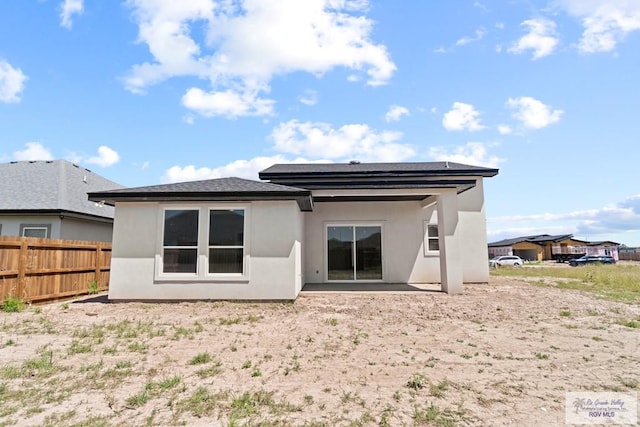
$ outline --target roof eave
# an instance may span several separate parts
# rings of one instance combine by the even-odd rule
[[[409,170],[407,171],[348,171],[343,172],[327,171],[303,172],[259,172],[259,179],[267,181],[296,181],[301,179],[316,178],[320,177],[325,178],[371,178],[400,177],[404,178],[411,177],[418,177],[422,178],[429,177],[455,176],[468,177],[473,176],[478,177],[492,177],[498,174],[500,170],[487,168],[476,170],[454,170],[418,171]]]
[[[107,192],[103,193],[89,193],[89,200],[100,203],[115,206],[116,202],[241,202],[263,200],[293,200],[297,202],[302,211],[309,211],[313,209],[313,202],[311,198],[311,192],[307,190],[302,190],[293,192],[248,192],[240,193],[236,192],[212,193],[157,193],[153,194],[145,193],[130,193],[116,194]]]

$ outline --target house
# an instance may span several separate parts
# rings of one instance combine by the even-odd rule
[[[441,283],[441,290],[450,293],[461,293],[464,282],[488,282],[483,178],[495,176],[499,170],[447,162],[411,163],[362,163],[354,161],[346,164],[277,164],[259,173],[260,182],[238,178],[224,178],[90,193],[90,201],[116,206],[109,297],[113,300],[253,299],[294,300],[305,284],[326,283],[342,284],[367,283]]]
[[[588,242],[586,254],[596,256],[612,256],[617,262],[619,259],[619,250],[620,244],[616,242],[608,241],[597,241],[595,242]]]
[[[64,160],[54,161],[20,161],[0,164],[0,235],[53,238],[60,239],[103,241],[111,241],[113,225],[114,208],[93,202],[88,200],[87,193],[123,187],[85,168]]]
[[[554,260],[559,261],[563,261],[585,255],[609,255],[618,260],[617,242],[590,242],[573,238],[572,234],[551,235],[547,234],[524,236],[493,242],[488,244],[488,253],[490,257],[505,255],[515,255],[520,257],[525,260],[534,261]]]

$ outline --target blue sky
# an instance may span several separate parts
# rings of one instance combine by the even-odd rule
[[[125,1],[59,0],[8,0],[0,2],[0,161],[62,159],[73,161],[125,186],[134,186],[226,176],[257,178],[258,171],[278,162],[331,161],[423,161],[446,160],[499,168],[501,174],[485,182],[488,241],[529,234],[571,234],[586,240],[609,240],[640,247],[640,188],[637,176],[640,149],[640,0],[425,1],[421,0],[129,0]]]

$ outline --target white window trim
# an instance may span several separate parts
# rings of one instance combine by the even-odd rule
[[[183,204],[162,204],[158,206],[156,251],[154,267],[154,281],[161,283],[182,282],[248,282],[250,278],[250,236],[248,232],[250,220],[250,204],[239,204],[208,203],[195,205]],[[243,235],[244,239],[243,254],[243,273],[208,273],[208,256],[209,214],[210,210],[244,210],[244,226]],[[164,218],[166,210],[195,210],[199,211],[198,220],[198,237],[196,273],[163,273],[163,258]]]
[[[385,234],[384,227],[384,223],[379,221],[333,221],[333,222],[324,222],[323,245],[324,271],[325,282],[330,283],[360,283],[384,283],[385,275],[387,270],[386,265],[386,259],[384,253],[384,238]],[[382,279],[373,279],[359,280],[355,279],[351,280],[329,280],[328,257],[328,228],[332,226],[350,226],[354,227],[365,226],[379,226],[381,230],[381,257]]]
[[[25,231],[28,230],[45,230],[45,234],[44,238],[50,238],[51,236],[51,225],[49,224],[21,224],[20,227],[20,234],[23,238],[28,236],[25,236]]]
[[[206,238],[206,265],[204,265],[205,275],[211,278],[234,278],[243,279],[248,275],[246,274],[247,266],[247,207],[223,207],[215,206],[207,208],[206,224],[207,230],[205,238]],[[242,246],[209,246],[209,226],[210,224],[209,219],[212,211],[231,211],[234,210],[244,210],[243,221],[243,242]],[[240,248],[243,250],[242,265],[242,273],[210,273],[208,270],[208,261],[209,251],[211,248],[224,249],[236,249]]]
[[[424,236],[423,242],[424,252],[424,257],[435,256],[440,256],[440,250],[438,249],[437,251],[429,249],[429,239],[438,240],[440,246],[439,238],[440,232],[437,221],[431,220],[423,220],[424,230],[423,228]],[[429,227],[438,227],[438,237],[429,237]]]

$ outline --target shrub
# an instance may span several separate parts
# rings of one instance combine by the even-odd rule
[[[10,297],[5,298],[2,304],[2,310],[6,312],[20,312],[24,310],[25,306],[25,302],[21,299],[17,297],[13,296],[8,296]]]

